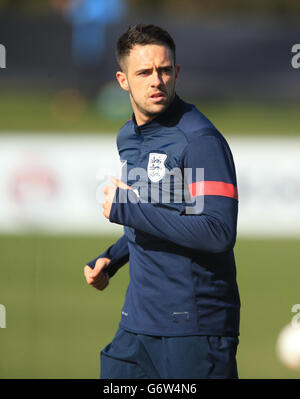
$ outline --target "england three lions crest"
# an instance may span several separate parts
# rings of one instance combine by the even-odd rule
[[[164,177],[166,170],[164,163],[167,157],[167,155],[166,154],[158,153],[149,153],[149,158],[147,170],[148,176],[151,181],[155,183],[159,181]]]

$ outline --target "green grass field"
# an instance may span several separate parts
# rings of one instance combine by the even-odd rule
[[[1,262],[0,303],[6,306],[6,329],[0,329],[0,378],[99,378],[99,350],[110,341],[117,328],[128,281],[128,266],[123,267],[112,279],[109,286],[105,291],[101,292],[86,284],[83,274],[83,265],[113,242],[116,237],[24,236],[0,236]],[[300,302],[298,280],[298,257],[299,240],[261,240],[239,239],[236,245],[236,255],[238,279],[242,304],[241,313],[241,331],[238,358],[240,378],[300,378],[300,371],[289,371],[282,366],[277,359],[275,351],[276,338],[281,328],[290,321],[292,316],[291,309],[292,305]]]
[[[38,92],[25,92],[11,90],[7,91],[2,90],[0,94],[0,133],[13,131],[22,132],[32,132],[41,133],[45,132],[83,133],[117,133],[121,125],[125,123],[130,114],[126,115],[121,120],[114,120],[106,118],[98,112],[95,101],[84,99],[82,103],[75,99],[69,101],[57,100],[57,93],[48,91]],[[240,134],[296,135],[300,134],[300,124],[299,103],[262,103],[228,102],[210,103],[198,101],[197,104],[199,108],[216,126],[224,135]],[[193,99],[185,99],[189,102],[193,102]]]

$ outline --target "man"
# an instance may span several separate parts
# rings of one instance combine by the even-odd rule
[[[236,353],[238,342],[240,305],[233,248],[235,243],[238,205],[237,189],[234,162],[227,142],[210,121],[193,106],[182,101],[175,92],[175,85],[180,69],[176,63],[175,44],[167,32],[155,26],[139,24],[130,28],[120,38],[117,44],[117,57],[121,70],[115,74],[121,88],[128,91],[134,115],[120,130],[117,141],[120,158],[123,164],[121,181],[112,178],[113,185],[105,187],[103,213],[111,222],[124,225],[124,235],[101,255],[86,265],[84,271],[87,282],[99,290],[104,289],[117,270],[129,260],[130,282],[127,291],[118,331],[112,342],[101,351],[101,378],[237,378]]]

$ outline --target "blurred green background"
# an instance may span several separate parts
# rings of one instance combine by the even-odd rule
[[[112,338],[117,328],[128,282],[128,265],[124,266],[111,280],[109,287],[103,292],[98,291],[86,284],[83,274],[83,266],[113,243],[119,237],[109,236],[55,236],[54,235],[0,235],[1,266],[0,291],[0,302],[6,306],[6,329],[0,329],[0,378],[98,378],[100,370],[99,361],[99,352]],[[299,371],[290,371],[279,363],[275,350],[276,340],[281,328],[292,319],[291,306],[299,302],[298,273],[300,239],[256,239],[238,238],[235,250],[238,281],[242,303],[241,314],[240,344],[238,350],[239,373],[241,378],[299,378]],[[88,105],[79,125],[67,124],[54,121],[51,112],[51,96],[31,93],[18,95],[10,93],[0,97],[1,109],[1,124],[6,132],[25,130],[42,133],[49,125],[52,132],[85,131],[98,133],[110,131],[117,131],[121,121],[109,121],[100,117],[93,103]],[[299,134],[300,118],[296,108],[288,107],[285,112],[278,112],[276,105],[238,104],[208,104],[198,104],[225,132],[240,133],[241,124],[254,133],[274,134],[282,132],[288,114],[289,122],[289,133]],[[17,110],[18,118],[13,117]]]
[[[108,288],[102,293],[86,284],[83,274],[84,265],[112,244],[118,237],[110,236],[48,235],[35,233],[24,235],[0,235],[0,303],[6,306],[6,328],[0,328],[0,378],[98,378],[100,373],[99,352],[113,337],[117,328],[128,282],[128,266],[124,266],[111,280]],[[300,238],[259,239],[238,237],[235,249],[238,281],[242,303],[241,316],[240,343],[238,349],[239,378],[300,378],[300,371],[287,370],[277,359],[275,350],[276,340],[280,331],[292,319],[291,307],[300,301],[298,282]],[[101,85],[91,94],[92,83],[84,81],[89,71],[70,69],[74,75],[71,80],[58,75],[60,59],[55,57],[56,73],[51,75],[51,65],[38,63],[39,57],[33,60],[30,67],[25,63],[20,67],[12,56],[8,61],[7,71],[0,70],[0,135],[14,132],[39,134],[50,133],[67,135],[73,133],[115,134],[131,112],[124,107],[122,116],[103,112],[103,105],[97,96]],[[235,92],[221,98],[218,93],[204,96],[200,88],[198,97],[184,97],[186,101],[195,103],[226,137],[237,135],[267,135],[271,139],[276,135],[300,136],[300,98],[296,96],[298,89],[294,87],[293,97],[288,95],[289,90],[278,84],[277,74],[267,85],[275,88],[267,93],[264,85],[261,93],[248,92],[235,81]],[[127,0],[128,13],[132,21],[140,21],[139,16],[159,14],[168,22],[171,12],[179,26],[178,18],[195,21],[198,15],[205,19],[215,15],[221,20],[225,16],[237,14],[237,24],[241,24],[239,15],[257,18],[275,16],[286,27],[299,16],[299,1],[290,0],[241,2],[232,0],[228,2],[220,1],[147,1]],[[66,1],[55,0],[46,2],[0,0],[0,40],[12,54],[15,50],[9,40],[13,35],[3,27],[6,16],[34,20],[61,12]],[[290,47],[286,46],[286,53],[279,59],[286,67],[285,73],[296,75],[290,68]],[[266,75],[256,81],[254,71],[248,82],[258,85],[268,80]],[[26,29],[21,41],[17,39],[21,49],[23,41],[35,39],[34,35],[26,37]],[[54,37],[55,46],[49,47],[48,52],[54,55],[57,42]],[[109,85],[115,71],[109,70]],[[264,40],[262,32],[257,41],[257,45]],[[70,63],[70,53],[62,62]],[[270,63],[270,74],[277,66]],[[198,69],[195,61],[196,75],[202,76]],[[46,75],[42,79],[39,73],[44,70]],[[276,40],[280,42],[285,38],[279,35]],[[215,72],[216,81],[222,71]],[[240,35],[238,29],[231,37]],[[1,37],[6,33],[7,43]],[[83,86],[77,85],[77,76]],[[274,227],[276,230],[276,215],[274,215]],[[61,42],[66,39],[62,33]],[[255,64],[255,51],[252,60]],[[26,62],[26,50],[23,57]]]
[[[111,280],[109,285],[103,293],[86,284],[83,274],[83,265],[95,255],[100,253],[115,241],[116,237],[92,236],[79,237],[73,236],[32,236],[1,236],[1,278],[0,282],[1,302],[7,307],[6,329],[0,329],[0,378],[98,378],[100,370],[99,359],[100,350],[110,342],[116,331],[128,282],[128,265],[124,266]],[[236,254],[238,281],[242,301],[241,316],[240,342],[238,350],[238,362],[240,378],[299,378],[299,371],[291,371],[282,366],[276,357],[275,348],[277,336],[281,328],[291,320],[291,305],[299,302],[298,290],[298,264],[299,240],[238,239],[236,246]]]
[[[38,91],[19,91],[13,90],[7,91],[3,90],[0,94],[0,134],[4,132],[50,133],[76,133],[80,134],[89,133],[102,134],[112,133],[116,135],[122,125],[131,115],[131,111],[122,115],[122,119],[118,118],[110,118],[100,112],[96,101],[83,98],[79,100],[73,99],[71,103],[67,99],[59,103],[59,115],[55,110],[57,93],[49,90],[47,93]],[[193,100],[189,98],[187,102],[193,102],[226,136],[237,135],[271,135],[295,135],[300,135],[300,119],[299,114],[300,102],[282,102],[250,101],[246,102],[232,101],[205,101]]]

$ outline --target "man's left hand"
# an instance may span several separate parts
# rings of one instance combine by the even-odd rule
[[[116,178],[111,176],[110,178],[113,184],[112,186],[105,186],[104,189],[105,197],[102,205],[103,209],[103,214],[108,220],[109,218],[111,209],[116,190],[119,187],[123,189],[131,189],[129,188],[131,187],[124,183],[120,180]]]

